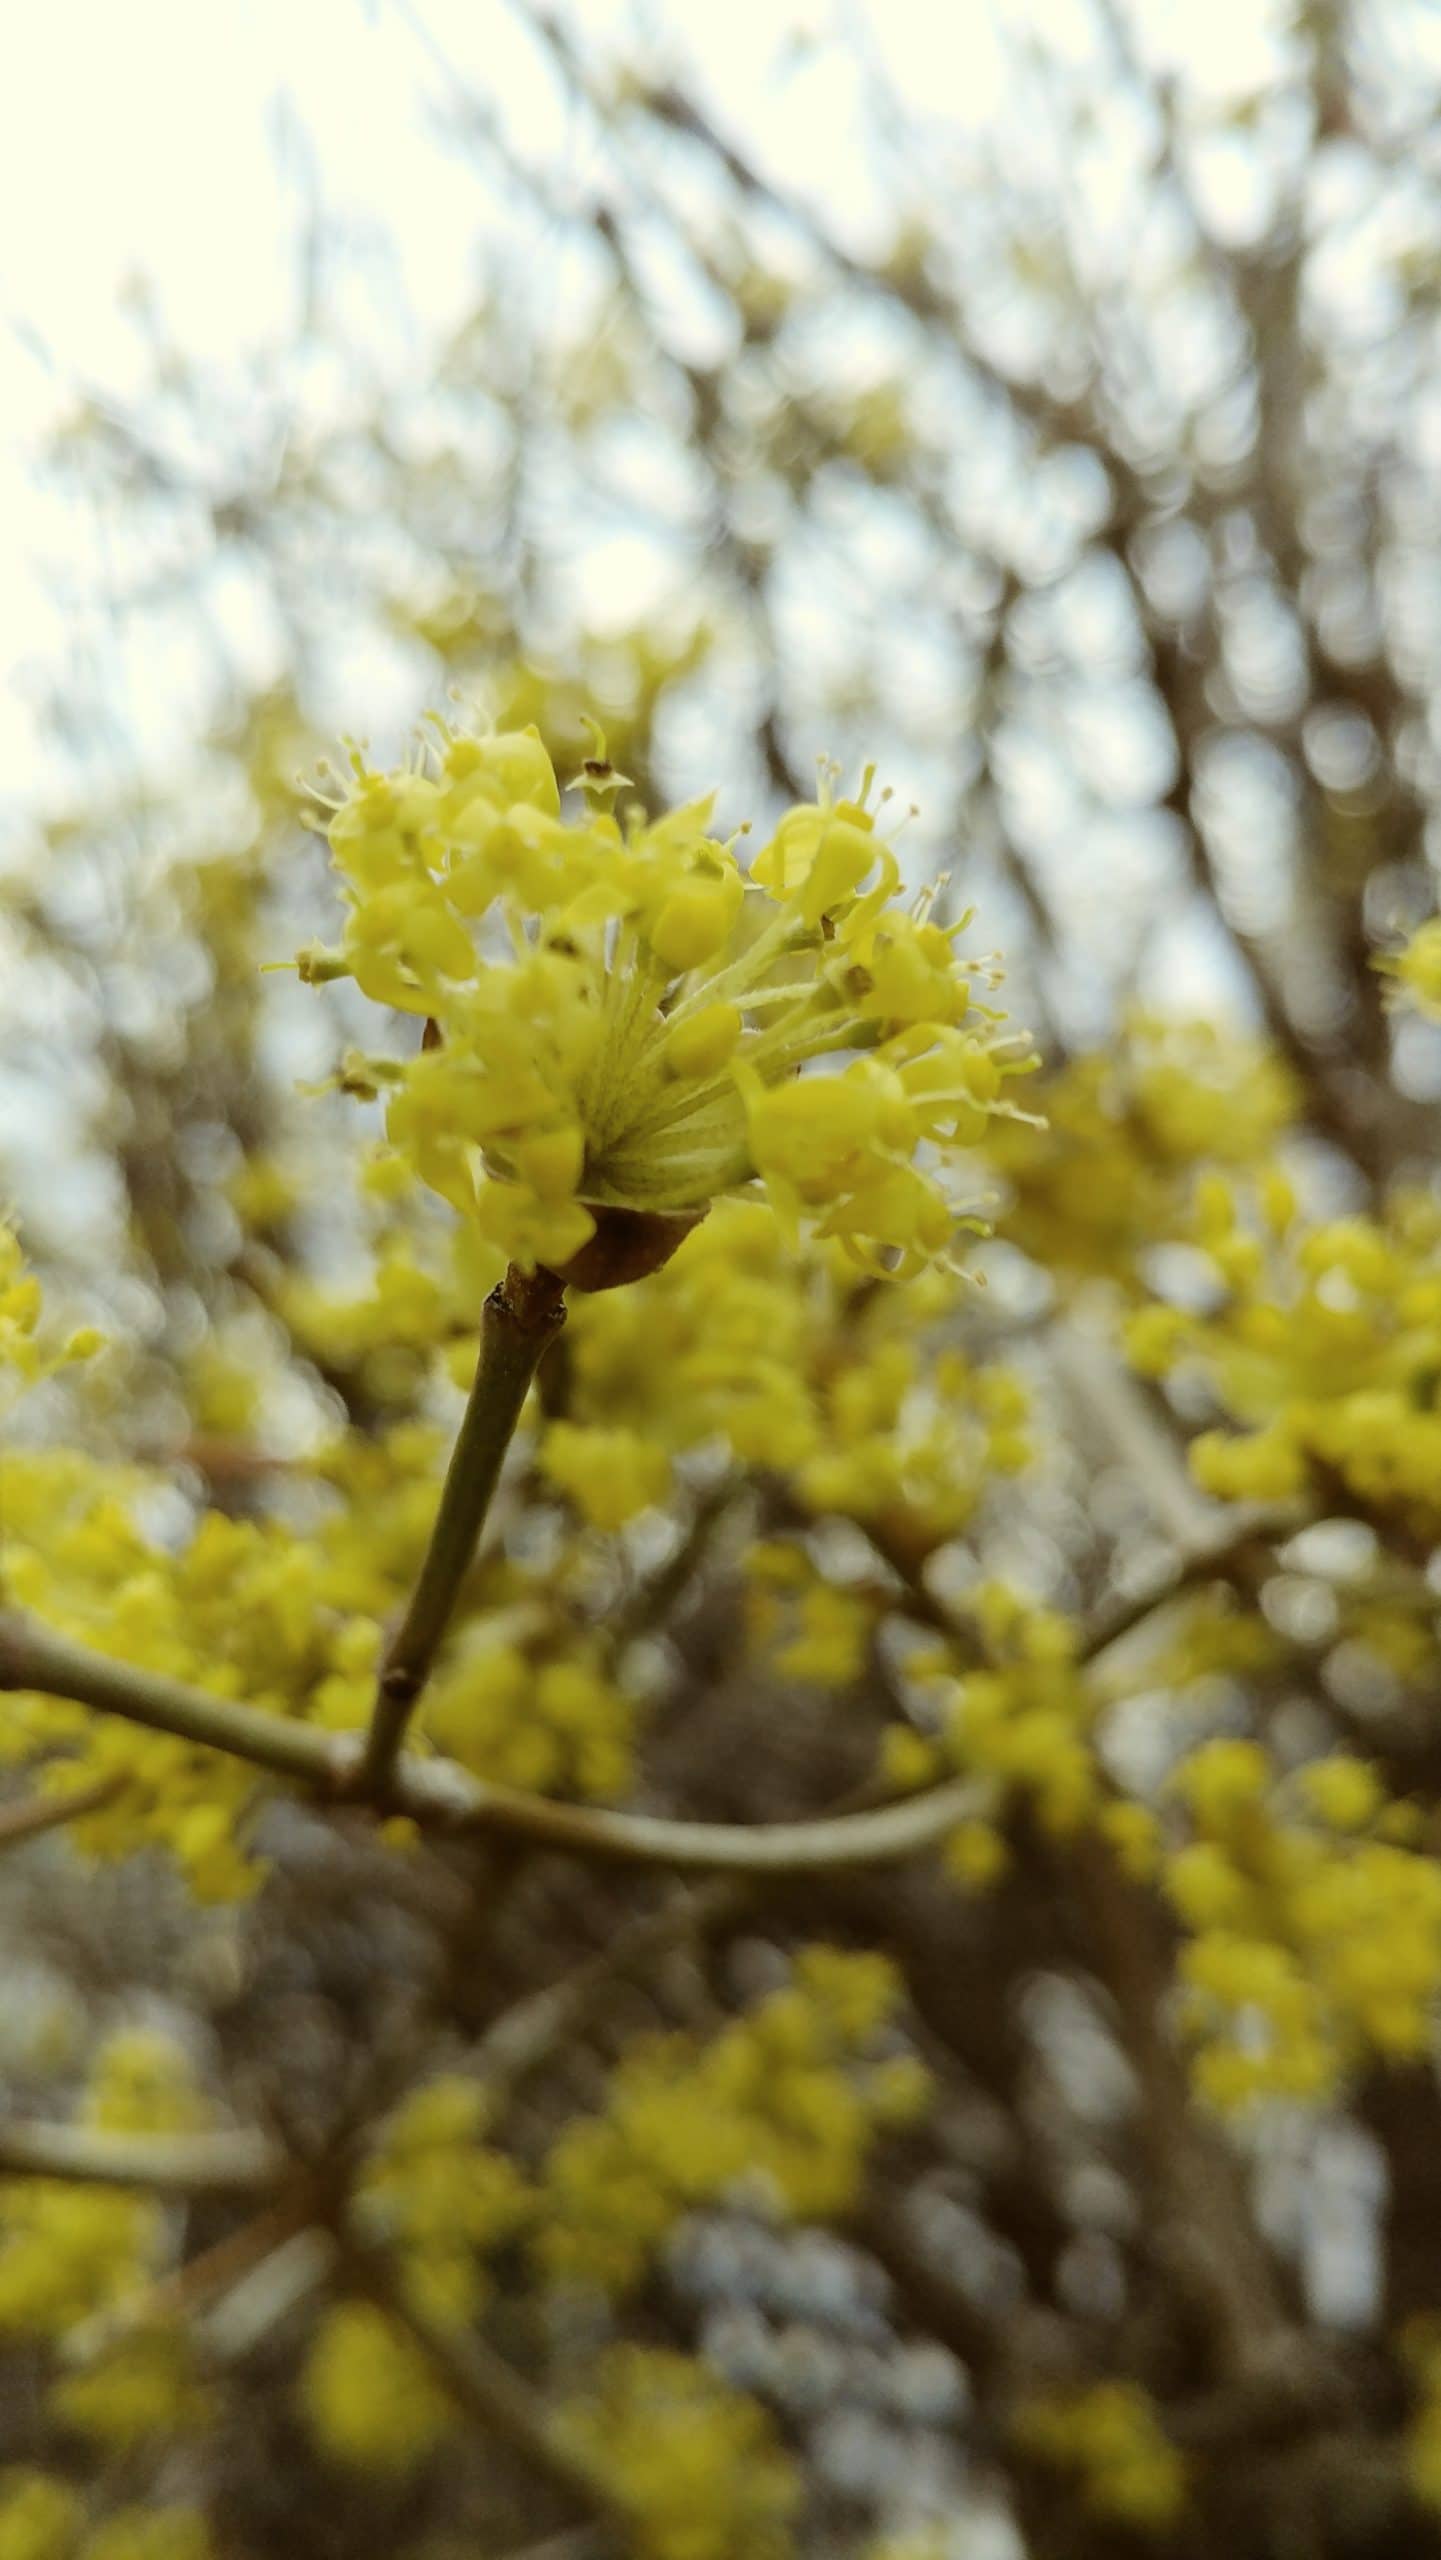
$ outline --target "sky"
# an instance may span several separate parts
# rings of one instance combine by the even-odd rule
[[[437,138],[436,114],[463,84],[480,100],[500,101],[509,126],[553,167],[566,167],[575,142],[518,9],[501,0],[125,0],[53,0],[26,15],[24,76],[0,84],[0,794],[23,793],[42,765],[32,705],[37,667],[54,661],[64,637],[51,566],[85,577],[83,521],[36,484],[32,456],[45,431],[83,389],[124,393],[138,379],[139,347],[125,299],[137,279],[149,286],[173,340],[196,358],[218,360],[284,335],[294,311],[297,234],[309,196],[386,238],[421,328],[440,330],[466,308],[476,228],[475,177]],[[657,59],[674,47],[696,67],[720,117],[793,186],[825,196],[842,221],[865,218],[848,149],[860,53],[813,42],[835,24],[831,0],[647,0]],[[851,22],[916,108],[961,128],[987,118],[1000,79],[996,11],[1019,0],[849,0]],[[1137,0],[1151,43],[1167,54],[1182,36],[1202,74],[1243,85],[1265,39],[1265,0]],[[1083,41],[1082,0],[1029,0],[1053,45]],[[571,22],[596,39],[630,18],[622,0],[573,0]],[[410,343],[395,348],[397,365],[416,360]]]

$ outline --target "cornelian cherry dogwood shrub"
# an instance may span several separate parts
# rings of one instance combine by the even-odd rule
[[[166,1460],[127,1451],[113,1424],[127,1350],[48,1317],[16,1238],[0,1231],[0,1379],[7,1402],[0,1626],[11,1870],[147,1896],[214,1995],[50,2004],[0,2042],[0,2343],[23,2383],[0,2471],[0,2560],[244,2560],[334,2508],[353,2549],[517,2548],[553,2533],[649,2560],[952,2553],[981,2494],[957,2464],[960,2354],[983,2416],[991,2507],[1082,2552],[1191,2548],[1234,2493],[1215,2389],[1245,2415],[1256,2347],[1310,2357],[1246,2197],[1247,2154],[1363,2107],[1379,2079],[1429,2064],[1441,1967],[1441,1886],[1426,1790],[1407,1775],[1405,1706],[1431,1677],[1441,1315],[1435,1203],[1420,1184],[1339,1211],[1307,1167],[1295,1078],[1260,1042],[1140,1015],[1110,1052],[1045,1069],[999,1003],[1000,974],[933,892],[908,897],[873,784],[790,809],[763,845],[716,835],[709,801],[648,819],[597,746],[569,811],[539,733],[437,730],[426,754],[388,774],[356,757],[324,820],[344,921],[298,963],[341,1040],[375,1009],[333,1081],[374,1129],[357,1155],[363,1286],[256,1252],[248,1365],[216,1339],[195,1356],[191,1438]],[[1010,1941],[1054,1992],[1088,1966],[1115,2011],[1086,2028],[1092,2134],[1144,2127],[1134,2178],[1195,2322],[1194,2369],[1148,2369],[1145,2291],[1080,2360],[1040,2352],[950,2249],[917,2253],[904,2200],[936,2177],[989,2178],[962,2100],[1021,1993]],[[849,2387],[835,2348],[777,2309],[807,2248],[863,2339],[880,2407],[919,2397],[935,2478],[837,2491],[822,2431]],[[1088,1599],[1037,1533],[1111,1457],[1108,1429],[1164,1477],[1171,1530],[1143,1570]],[[1368,2442],[1393,2518],[1436,2507],[1441,2356],[1414,2326],[1381,2342],[1395,2383]],[[264,1445],[267,1390],[305,1383],[314,1427],[283,1454]],[[238,1211],[269,1231],[293,1187],[258,1160],[236,1181]],[[751,2234],[765,2269],[706,2311],[702,2272]],[[942,2372],[905,2382],[906,2329],[918,2325]],[[1427,1001],[1430,966],[1414,944],[1395,975]],[[333,1929],[350,1954],[296,1995]],[[889,2326],[865,2292],[877,2264],[897,2288]]]

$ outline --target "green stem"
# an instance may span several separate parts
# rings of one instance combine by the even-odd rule
[[[454,1446],[428,1548],[406,1613],[384,1656],[366,1747],[357,1778],[357,1792],[374,1801],[385,1800],[412,1712],[424,1688],[484,1525],[505,1457],[541,1357],[564,1323],[564,1290],[554,1274],[543,1269],[529,1277],[512,1268],[485,1303],[476,1373],[462,1424]]]

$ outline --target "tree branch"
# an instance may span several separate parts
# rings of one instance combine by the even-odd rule
[[[960,1777],[900,1801],[828,1817],[754,1826],[700,1822],[567,1803],[487,1783],[449,1761],[404,1754],[384,1783],[383,1809],[450,1836],[497,1831],[597,1862],[697,1873],[768,1875],[896,1863],[938,1844],[961,1822],[988,1808],[992,1794],[986,1783]],[[99,1654],[18,1611],[0,1612],[0,1690],[31,1690],[76,1701],[246,1760],[258,1768],[299,1780],[335,1802],[362,1801],[356,1739],[244,1706]],[[1231,1517],[1214,1546],[1199,1548],[1155,1585],[1104,1615],[1081,1648],[1087,1661],[1195,1584],[1229,1568],[1243,1549],[1267,1531],[1292,1533],[1305,1523],[1258,1512]]]
[[[17,1846],[107,1806],[123,1791],[124,1779],[114,1775],[62,1794],[25,1799],[0,1807],[0,1851]]]
[[[255,2195],[283,2182],[288,2165],[285,2155],[262,2133],[240,2129],[171,2134],[115,2133],[75,2124],[18,2120],[0,2126],[0,2178],[35,2177],[141,2189],[179,2197]]]
[[[697,1822],[566,1803],[487,1783],[447,1760],[404,1755],[385,1786],[384,1809],[451,1836],[498,1831],[604,1863],[715,1873],[799,1872],[838,1865],[893,1863],[933,1844],[977,1810],[986,1793],[962,1778],[880,1809],[823,1819],[752,1826]],[[18,1612],[0,1612],[0,1690],[29,1690],[64,1697],[227,1753],[276,1774],[300,1779],[334,1802],[358,1801],[356,1740],[217,1698],[183,1683],[114,1661]]]
[[[348,2289],[370,2301],[410,2335],[457,2406],[511,2446],[588,2515],[605,2525],[616,2520],[611,2502],[591,2468],[569,2444],[544,2403],[528,2384],[473,2331],[441,2329],[412,2305],[386,2255],[348,2234],[341,2235],[342,2278]]]
[[[124,1662],[79,1643],[19,1610],[0,1610],[0,1691],[34,1691],[119,1715],[134,1724],[225,1752],[264,1770],[324,1788],[337,1782],[335,1737],[302,1722],[221,1698],[158,1672]]]
[[[425,1686],[487,1516],[505,1457],[540,1359],[564,1323],[564,1288],[554,1274],[543,1269],[528,1277],[512,1267],[485,1302],[476,1372],[464,1417],[452,1454],[429,1544],[404,1618],[385,1654],[357,1789],[375,1802],[384,1799],[411,1714]]]

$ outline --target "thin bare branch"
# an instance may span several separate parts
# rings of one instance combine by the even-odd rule
[[[409,2333],[458,2407],[508,2444],[586,2513],[604,2524],[614,2520],[610,2500],[587,2462],[573,2448],[537,2393],[473,2331],[441,2329],[414,2306],[386,2255],[348,2235],[342,2238],[341,2278],[349,2290],[367,2299]]]
[[[24,1800],[0,1807],[0,1851],[15,1847],[106,1807],[123,1791],[124,1780],[116,1775],[61,1794]]]
[[[17,2120],[0,2127],[0,2178],[35,2177],[141,2189],[178,2197],[257,2195],[283,2182],[288,2165],[284,2154],[262,2133],[242,2129],[166,2134],[108,2132],[75,2124]]]

